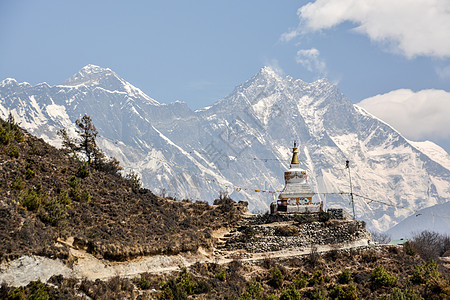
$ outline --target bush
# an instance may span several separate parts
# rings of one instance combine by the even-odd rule
[[[320,300],[327,300],[326,292],[323,287],[318,287],[313,290],[309,292],[309,299]]]
[[[20,154],[18,149],[12,144],[11,145],[10,144],[6,150],[6,154],[12,158],[19,158]]]
[[[3,126],[0,126],[0,143],[4,145],[8,145],[12,139],[12,134],[3,128]]]
[[[371,274],[369,280],[374,286],[378,287],[385,286],[383,287],[395,286],[397,282],[397,278],[393,275],[387,272],[381,265],[377,265]]]
[[[85,202],[90,202],[92,198],[89,192],[90,191],[84,190],[82,194],[81,195],[81,200]]]
[[[151,288],[151,282],[147,280],[145,276],[144,275],[140,275],[142,276],[138,279],[135,279],[134,281],[137,287],[142,290],[146,290]]]
[[[381,244],[388,244],[391,240],[391,236],[389,234],[385,233],[382,233],[374,232],[372,233],[371,233],[373,241],[378,243]]]
[[[261,285],[257,282],[254,279],[249,285],[247,289],[242,295],[240,299],[243,300],[257,300],[262,299],[262,293],[263,289]]]
[[[321,270],[317,270],[309,280],[309,284],[312,286],[316,284],[321,284],[325,281],[324,280],[323,274]]]
[[[338,282],[342,284],[346,284],[350,282],[352,280],[352,276],[350,271],[346,270],[343,270],[338,276]]]
[[[273,287],[276,288],[278,288],[282,286],[284,278],[284,276],[281,271],[276,267],[278,266],[274,266],[273,268],[268,271],[270,272],[268,284]]]
[[[185,267],[183,267],[180,273],[177,278],[176,283],[185,291],[187,295],[193,295],[197,287],[197,284],[190,275]]]
[[[125,177],[129,182],[130,183],[133,190],[135,191],[140,189],[142,185],[140,178],[138,174],[132,171],[125,176]]]
[[[307,286],[307,281],[303,273],[300,273],[294,280],[294,284],[297,289],[301,289]]]
[[[158,298],[160,300],[181,300],[188,299],[186,294],[183,288],[182,288],[176,283],[174,279],[170,279],[167,283],[163,284],[162,288],[162,292]]]
[[[211,291],[211,287],[210,286],[206,281],[202,280],[201,280],[197,282],[197,285],[195,289],[194,294],[210,293],[209,292]]]
[[[416,292],[409,288],[405,289],[407,290],[402,290],[399,288],[393,288],[391,291],[389,296],[381,298],[383,299],[390,300],[423,300],[423,298],[419,295],[415,293]]]
[[[69,205],[71,202],[70,197],[69,199],[68,192],[65,190],[61,190],[59,195],[58,198],[59,203],[66,205]]]
[[[226,270],[222,268],[215,274],[215,278],[219,279],[221,281],[225,281],[226,279]]]
[[[424,231],[413,237],[412,244],[413,246],[421,257],[426,260],[436,260],[440,256],[448,249],[450,249],[450,237],[447,235],[440,234],[436,232]]]
[[[404,252],[408,255],[413,256],[416,254],[416,251],[414,247],[410,241],[407,242],[403,244],[403,248]]]
[[[438,266],[434,261],[430,261],[423,265],[419,265],[415,266],[415,271],[410,277],[410,281],[415,284],[421,284],[428,283],[431,281],[439,281],[441,276],[439,270],[438,271]]]
[[[85,178],[89,177],[91,173],[90,170],[89,166],[85,161],[78,169],[77,173],[77,177],[81,178]]]
[[[60,203],[57,199],[53,199],[45,202],[42,209],[39,212],[39,217],[43,222],[51,225],[56,226],[60,223],[60,221],[64,219],[66,215],[66,210],[65,205]]]
[[[41,204],[41,197],[37,192],[32,189],[28,189],[26,190],[21,192],[19,196],[19,203],[29,211],[37,211],[39,208]]]
[[[280,297],[280,300],[300,300],[301,298],[299,291],[297,291],[294,285],[291,285],[290,287],[283,291]]]
[[[81,183],[79,179],[78,179],[74,176],[72,176],[68,181],[68,183],[71,188],[69,192],[69,195],[71,199],[75,201],[79,201],[82,199],[80,189]]]
[[[27,299],[32,300],[48,300],[49,298],[46,285],[39,280],[38,281],[32,282],[30,283],[31,293],[30,297]]]
[[[24,189],[25,185],[21,177],[20,176],[16,176],[11,184],[11,189],[20,190]]]

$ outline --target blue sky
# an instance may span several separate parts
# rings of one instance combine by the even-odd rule
[[[361,0],[273,1],[262,0],[192,1],[18,1],[2,0],[0,4],[0,79],[11,77],[34,84],[44,81],[52,85],[60,83],[86,65],[93,64],[109,68],[159,102],[166,103],[178,100],[186,102],[193,110],[209,105],[230,93],[238,85],[251,77],[264,65],[272,66],[284,74],[310,82],[324,76],[335,83],[352,102],[357,103],[367,98],[361,105],[397,128],[407,137],[416,140],[430,139],[450,150],[450,68],[450,2],[446,0],[424,1]],[[419,132],[415,129],[420,122],[428,122],[430,129]],[[398,101],[398,91],[406,91]],[[420,118],[426,107],[426,119]],[[394,115],[391,105],[398,108]]]

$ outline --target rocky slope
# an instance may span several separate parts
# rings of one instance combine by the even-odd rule
[[[328,207],[344,207],[350,211],[348,195],[328,193],[349,192],[348,172],[345,168],[345,161],[349,158],[354,192],[362,197],[356,197],[356,216],[366,222],[371,229],[386,230],[419,209],[448,201],[450,197],[449,157],[439,152],[439,158],[432,157],[436,151],[425,151],[435,147],[423,147],[408,141],[391,127],[350,102],[334,85],[324,79],[309,83],[278,75],[268,67],[264,68],[248,81],[237,87],[231,94],[209,107],[192,112],[185,103],[160,104],[144,94],[109,69],[88,65],[61,85],[50,86],[45,83],[33,86],[10,79],[0,82],[0,115],[4,117],[11,111],[25,129],[57,145],[56,131],[60,128],[73,126],[74,121],[86,112],[91,116],[101,135],[101,145],[109,154],[118,158],[127,169],[139,172],[145,185],[157,193],[183,199],[212,201],[220,191],[227,191],[233,199],[249,201],[251,211],[265,211],[273,198],[267,191],[281,190],[283,186],[283,172],[287,166],[293,140],[299,141],[301,165],[309,172],[309,182],[317,194],[315,201],[323,200]]]
[[[198,247],[211,248],[216,241],[211,234],[214,229],[233,225],[240,220],[243,212],[247,209],[246,205],[225,201],[218,205],[212,206],[205,202],[190,203],[160,198],[147,189],[136,189],[130,181],[113,172],[98,171],[88,167],[61,151],[30,135],[15,125],[0,120],[0,191],[0,261],[9,260],[32,254],[67,260],[71,260],[68,245],[81,249],[100,258],[115,260],[126,260],[137,256],[161,254],[173,254],[190,251],[197,251]],[[55,243],[68,239],[73,242],[67,243]]]

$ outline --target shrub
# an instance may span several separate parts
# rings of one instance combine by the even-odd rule
[[[162,292],[158,298],[160,300],[173,300],[177,299],[178,300],[182,300],[187,299],[187,296],[183,288],[182,288],[178,285],[177,284],[174,279],[170,279],[169,281],[163,284],[162,288]]]
[[[423,300],[423,298],[414,291],[412,289],[408,288],[406,290],[402,290],[399,288],[393,288],[391,291],[389,296],[383,298],[383,299],[390,300]]]
[[[81,182],[74,176],[72,176],[68,181],[69,186],[71,187],[69,193],[70,198],[75,201],[80,201],[81,199],[81,195],[80,188]]]
[[[315,245],[311,247],[310,252],[308,255],[308,261],[311,266],[316,266],[318,264],[320,257],[320,255],[317,249],[317,245],[316,247]]]
[[[11,184],[11,189],[20,190],[24,189],[25,185],[21,177],[20,176],[16,176]]]
[[[19,158],[20,154],[18,149],[12,144],[10,144],[6,150],[6,154],[12,158]]]
[[[134,281],[134,282],[138,288],[142,290],[146,290],[151,288],[151,282],[147,280],[145,276],[144,275],[140,275],[142,276],[138,279],[136,278]]]
[[[3,126],[0,126],[0,143],[4,145],[8,145],[10,142],[12,138],[12,137],[11,133],[4,129]]]
[[[384,286],[386,287],[391,286],[395,286],[397,282],[397,278],[393,275],[387,272],[381,265],[377,265],[371,274],[369,280],[373,285],[377,287]]]
[[[270,272],[268,284],[273,287],[276,288],[277,288],[281,287],[284,279],[284,276],[277,266],[274,266],[273,268],[268,271]]]
[[[300,300],[301,298],[299,291],[297,291],[294,285],[291,285],[291,286],[283,291],[280,297],[280,300]]]
[[[307,286],[307,281],[303,273],[300,273],[294,280],[294,284],[297,289],[301,289]]]
[[[245,293],[242,295],[241,300],[254,300],[261,299],[262,295],[261,296],[263,289],[261,285],[261,284],[253,280],[249,285]]]
[[[187,295],[193,295],[197,287],[197,284],[190,275],[185,267],[183,267],[180,273],[177,278],[176,283],[185,291]]]
[[[421,284],[428,283],[434,281],[436,282],[440,280],[441,275],[438,269],[438,265],[433,261],[429,261],[424,265],[417,265],[416,264],[414,273],[410,276],[410,281],[413,283],[417,284]]]
[[[138,174],[132,171],[131,172],[127,174],[125,178],[129,181],[133,190],[138,190],[140,189],[142,185],[141,180]]]
[[[329,293],[329,297],[332,299],[343,299],[343,298],[345,294],[343,289],[341,285],[337,284],[339,285],[334,285],[332,289],[331,289]]]
[[[90,170],[89,165],[85,162],[78,168],[77,173],[77,177],[84,178],[86,178],[90,176]]]
[[[423,259],[428,260],[432,259],[435,260],[441,255],[448,249],[450,248],[450,237],[447,235],[440,234],[436,232],[424,231],[413,237],[412,243],[417,252]]]
[[[414,247],[410,241],[407,242],[403,244],[403,248],[404,252],[408,255],[413,256],[416,254],[416,251]]]
[[[219,279],[221,281],[225,281],[226,279],[226,270],[222,268],[220,268],[218,272],[215,274],[215,278]]]
[[[69,205],[71,202],[70,197],[69,199],[68,192],[65,190],[61,190],[59,195],[58,198],[59,203],[66,205]]]
[[[85,202],[90,202],[92,198],[89,192],[90,191],[84,190],[82,194],[81,195],[81,200]]]
[[[194,294],[210,293],[209,292],[211,291],[211,287],[210,286],[206,281],[202,280],[201,280],[197,282],[197,285],[195,289]]]
[[[31,293],[30,297],[27,299],[32,300],[48,300],[49,298],[46,285],[39,280],[38,281],[32,282],[30,283]]]
[[[56,226],[60,223],[61,220],[65,218],[66,214],[66,210],[65,205],[60,203],[57,199],[53,199],[45,202],[42,209],[39,212],[39,217],[43,222],[51,225]]]
[[[386,233],[372,232],[374,233],[371,233],[373,241],[376,242],[377,242],[380,244],[388,244],[391,240],[391,235],[390,235]]]
[[[41,198],[39,194],[35,191],[32,189],[28,189],[26,190],[21,192],[19,196],[19,203],[29,211],[37,211],[39,208],[41,204]]]
[[[20,143],[24,142],[25,140],[25,138],[23,132],[20,130],[16,130],[14,137],[17,142]]]
[[[316,288],[310,292],[309,293],[309,299],[320,300],[326,300],[328,299],[326,295],[326,291],[321,287],[318,287]]]
[[[325,281],[324,280],[323,274],[321,270],[317,270],[309,280],[309,283],[311,286],[317,284],[321,284]]]
[[[338,276],[338,282],[342,284],[346,284],[350,282],[352,280],[352,276],[350,271],[346,270],[343,270]]]

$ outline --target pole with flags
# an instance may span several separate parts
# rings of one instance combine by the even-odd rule
[[[353,216],[354,220],[356,220],[355,212],[354,201],[353,193],[352,188],[351,174],[350,171],[349,160],[346,160],[346,167],[348,170],[349,176],[350,188],[351,204],[352,202]]]

